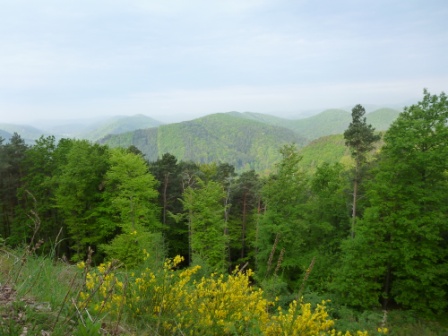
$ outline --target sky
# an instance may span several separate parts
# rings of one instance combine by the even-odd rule
[[[164,122],[182,121],[217,112],[248,111],[296,118],[305,112],[363,104],[388,105],[409,105],[421,99],[425,87],[434,95],[448,90],[448,0],[292,0],[56,0],[0,0],[0,122],[31,123],[42,118],[53,120],[143,114]]]

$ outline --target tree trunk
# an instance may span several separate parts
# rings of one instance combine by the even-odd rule
[[[245,253],[245,249],[246,229],[246,219],[247,213],[246,215],[247,209],[246,211],[247,203],[247,193],[244,193],[243,196],[243,204],[242,223],[242,233],[241,240],[242,238],[241,244],[242,242],[241,254],[241,258],[244,258]]]
[[[354,185],[353,199],[352,212],[352,218],[351,233],[351,237],[353,240],[355,233],[356,213],[357,201],[358,186],[358,182],[357,178],[355,178]]]
[[[166,225],[166,221],[167,205],[167,191],[169,180],[169,173],[166,173],[164,177],[164,181],[163,200],[163,225]]]
[[[355,172],[354,181],[353,194],[352,215],[351,236],[352,240],[354,238],[355,234],[355,229],[357,210],[357,206],[358,190],[359,176],[359,172],[360,162],[356,160]]]

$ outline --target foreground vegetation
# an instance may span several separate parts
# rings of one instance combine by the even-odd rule
[[[126,270],[116,260],[93,268],[89,265],[91,259],[76,265],[36,255],[38,250],[12,251],[2,247],[0,258],[1,271],[0,312],[1,316],[0,335],[249,335],[385,335],[442,335],[446,330],[436,323],[417,317],[411,313],[393,312],[388,316],[379,310],[359,314],[346,308],[336,312],[331,302],[325,301],[313,303],[297,298],[284,307],[277,298],[270,302],[263,290],[251,286],[252,271],[236,270],[228,276],[214,274],[206,276],[201,275],[200,265],[177,270],[181,257],[166,261],[162,267],[152,270],[147,261],[139,269]],[[362,328],[363,332],[350,332],[344,330]],[[342,317],[338,320],[333,319],[337,312]]]
[[[393,334],[443,335],[448,305],[448,100],[445,94],[434,96],[425,92],[422,102],[405,110],[381,138],[366,121],[364,108],[359,104],[352,110],[352,122],[343,135],[350,156],[345,165],[324,163],[303,171],[302,158],[294,145],[284,145],[279,152],[281,160],[261,178],[253,169],[237,175],[232,165],[220,162],[212,164],[179,161],[168,152],[156,161],[148,162],[137,148],[111,148],[81,140],[42,138],[29,147],[15,134],[7,145],[0,140],[0,232],[2,239],[2,297],[7,301],[50,302],[49,298],[29,297],[41,277],[58,269],[69,276],[60,298],[54,299],[46,313],[53,324],[36,328],[57,334],[59,325],[72,328],[67,333],[104,329],[109,333],[196,334],[283,334],[302,333],[310,318],[309,332],[327,334],[334,328],[356,334],[361,329],[371,334],[384,333],[386,328]],[[28,325],[20,303],[4,313],[20,328]]]

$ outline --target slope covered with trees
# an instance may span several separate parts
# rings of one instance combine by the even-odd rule
[[[190,160],[198,163],[225,162],[232,164],[238,169],[254,169],[262,171],[270,168],[279,157],[278,148],[287,143],[295,143],[301,146],[305,143],[304,139],[290,130],[250,120],[243,119],[226,114],[215,114],[191,121],[175,124],[165,125],[155,128],[106,137],[101,143],[116,146],[127,147],[133,145],[140,149],[149,161],[155,161],[164,153],[168,152],[180,159],[186,161]]]
[[[317,139],[324,136],[339,134],[343,133],[350,123],[351,119],[350,113],[345,110],[339,109],[329,109],[310,117],[298,119],[286,119],[264,114],[248,112],[243,113],[233,112],[229,112],[229,114],[242,118],[259,121],[271,125],[283,127],[291,130],[310,141]],[[378,131],[385,131],[397,117],[400,111],[388,108],[381,108],[366,114],[366,121],[370,124]]]
[[[322,137],[312,141],[307,145],[300,149],[300,154],[302,158],[299,165],[306,170],[313,170],[325,162],[330,163],[340,163],[344,165],[349,166],[351,163],[350,153],[348,149],[345,145],[345,142],[342,134],[335,135],[331,135]]]
[[[432,95],[425,91],[422,101],[401,113],[384,136],[381,151],[375,151],[374,144],[379,137],[365,118],[363,106],[357,105],[352,112],[352,123],[347,127],[344,139],[333,137],[335,142],[343,140],[351,157],[347,164],[322,162],[312,169],[303,169],[301,152],[295,144],[281,146],[276,164],[263,178],[252,169],[239,174],[234,165],[224,162],[186,161],[168,153],[148,163],[136,147],[121,149],[82,140],[42,138],[29,147],[16,133],[8,143],[0,143],[0,234],[8,249],[29,245],[25,255],[51,252],[54,257],[79,262],[84,271],[84,287],[77,303],[83,312],[85,308],[101,317],[118,320],[126,313],[126,319],[152,328],[161,334],[184,334],[180,327],[207,333],[207,326],[216,334],[232,334],[235,321],[245,321],[241,328],[248,334],[269,334],[269,328],[275,326],[271,334],[333,334],[328,323],[321,329],[299,329],[307,323],[303,316],[314,316],[310,307],[320,309],[322,301],[331,298],[330,310],[338,328],[351,331],[367,328],[372,335],[384,334],[403,335],[400,323],[406,320],[406,335],[446,334],[446,328],[428,320],[442,320],[448,311],[448,237],[448,97],[444,94]],[[215,126],[233,122],[231,115],[219,114],[192,124],[185,123],[175,126],[199,133],[213,145],[225,130],[217,131]],[[236,302],[247,302],[247,311],[258,307],[261,319],[245,314]],[[154,133],[154,139],[175,137],[174,131],[163,127],[161,133]],[[247,139],[237,135],[242,129],[234,128],[225,139]],[[245,133],[253,127],[261,125],[248,119],[243,128]],[[325,309],[317,316],[328,317]]]

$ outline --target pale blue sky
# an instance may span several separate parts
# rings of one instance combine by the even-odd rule
[[[338,0],[221,0],[146,0],[115,1],[111,0],[0,0],[0,122],[24,122],[42,118],[75,118],[142,113],[162,121],[185,120],[211,113],[235,110],[294,116],[305,110],[343,107],[359,104],[401,104],[419,100],[425,87],[433,94],[448,90],[448,0],[378,0],[372,1]]]

